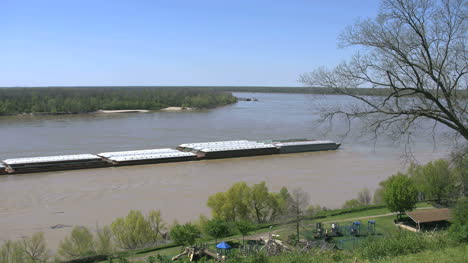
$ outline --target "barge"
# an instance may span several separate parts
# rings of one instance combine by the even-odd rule
[[[4,164],[2,163],[0,163],[0,175],[5,174],[7,174],[6,168]]]
[[[37,157],[8,159],[0,163],[0,174],[15,173],[23,173],[42,172],[63,170],[93,168],[113,166],[165,163],[174,162],[191,161],[205,159],[212,159],[281,154],[318,151],[335,150],[339,148],[340,144],[330,141],[325,141],[301,139],[288,139],[284,140],[252,141],[244,140],[209,142],[181,144],[175,149],[166,148],[115,152],[106,152],[95,155],[91,154],[83,154],[56,156]]]
[[[9,159],[2,161],[6,166],[6,171],[9,173],[26,173],[50,171],[76,169],[95,168],[109,166],[110,164],[98,156],[90,154],[78,154],[74,155],[51,156],[41,157],[37,157],[21,158]]]
[[[309,140],[304,141],[298,141],[276,142],[271,143],[279,148],[279,154],[293,153],[306,152],[321,151],[334,150],[338,149],[341,144],[336,143],[332,141]]]
[[[182,152],[177,150],[171,149],[155,149],[153,150],[133,151],[125,153],[126,152],[107,153],[103,153],[98,155],[103,157],[114,166],[134,165],[143,164],[150,164],[163,163],[174,162],[189,161],[196,160],[197,158],[196,154],[189,152]]]
[[[205,147],[211,147],[227,145],[242,145],[247,144],[250,142],[246,140],[235,140],[233,141],[225,141],[211,142],[191,143],[183,144],[179,145],[176,149],[182,151],[196,151]]]
[[[243,140],[241,141],[215,142],[195,143],[183,145],[179,145],[179,147],[192,152],[196,154],[198,158],[203,159],[231,158],[236,157],[254,156],[263,155],[268,155],[280,153],[277,147],[271,144],[259,143],[260,142],[248,141]]]

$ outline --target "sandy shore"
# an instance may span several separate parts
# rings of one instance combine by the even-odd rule
[[[99,110],[95,113],[144,113],[149,112],[149,110],[139,109],[131,109],[129,110]]]
[[[161,109],[163,111],[188,111],[193,110],[193,108],[183,107],[169,107]]]

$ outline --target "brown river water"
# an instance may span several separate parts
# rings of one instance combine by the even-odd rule
[[[311,195],[311,203],[334,208],[340,207],[343,202],[352,198],[365,187],[374,190],[380,181],[397,172],[405,169],[406,159],[401,157],[405,146],[382,139],[375,144],[370,138],[353,133],[344,139],[332,132],[325,134],[313,122],[318,118],[320,106],[349,103],[348,97],[293,94],[237,93],[238,97],[256,97],[258,102],[241,101],[235,104],[211,110],[187,112],[161,112],[126,114],[95,114],[66,116],[0,117],[0,159],[80,153],[88,153],[170,147],[183,143],[220,140],[298,138],[332,139],[344,143],[338,151],[306,153],[148,165],[0,176],[0,240],[15,240],[38,231],[44,231],[49,248],[54,249],[72,228],[67,226],[81,225],[93,228],[109,224],[117,217],[124,216],[132,209],[147,211],[160,208],[165,220],[171,222],[175,219],[181,222],[197,219],[200,214],[210,215],[206,204],[208,196],[227,189],[235,182],[245,181],[251,184],[265,180],[271,191],[278,191],[283,185],[290,189],[300,187]],[[434,149],[431,137],[419,136],[413,144],[415,158],[421,163],[447,156],[449,145],[440,144]],[[334,123],[334,130],[343,131],[345,127],[340,123]],[[54,229],[50,227],[61,224],[66,227]]]

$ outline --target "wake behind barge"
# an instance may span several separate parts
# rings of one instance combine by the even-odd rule
[[[324,141],[301,139],[290,139],[286,140],[252,141],[245,140],[210,142],[182,144],[175,149],[166,148],[129,151],[99,153],[95,155],[91,154],[84,154],[53,156],[7,159],[0,162],[0,174],[10,174],[54,171],[119,166],[163,163],[189,161],[194,161],[206,159],[232,158],[241,157],[293,153],[334,150],[339,148],[340,144],[330,141]]]

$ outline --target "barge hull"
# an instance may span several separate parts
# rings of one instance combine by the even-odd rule
[[[151,164],[166,163],[177,162],[190,161],[194,161],[199,160],[194,156],[187,156],[183,157],[179,157],[163,158],[153,159],[139,160],[119,161],[113,161],[111,160],[114,166],[123,166],[138,165]]]
[[[297,145],[285,146],[279,147],[279,153],[282,154],[292,153],[309,152],[320,151],[335,150],[339,148],[340,144],[332,143],[327,143],[325,144],[317,144],[301,145]]]
[[[265,155],[271,155],[279,153],[279,150],[276,148],[262,148],[258,149],[247,149],[231,150],[221,151],[205,152],[201,151],[197,152],[197,156],[200,158],[209,159],[232,158],[239,157],[256,156]]]
[[[31,165],[27,166],[25,165],[21,166],[17,166],[11,167],[10,173],[18,174],[21,173],[34,173],[54,171],[69,170],[87,169],[94,168],[99,168],[112,166],[111,164],[104,161],[97,162],[84,162],[80,163],[76,162],[72,163],[52,164]]]

